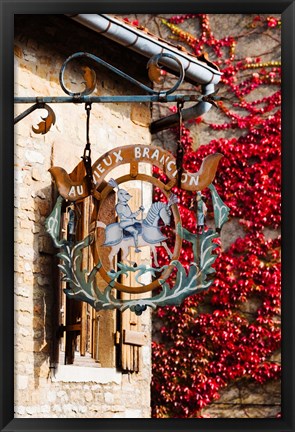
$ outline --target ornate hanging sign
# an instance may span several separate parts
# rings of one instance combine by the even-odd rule
[[[214,240],[218,237],[223,224],[227,221],[229,210],[221,200],[212,184],[222,155],[218,153],[205,157],[198,172],[193,173],[183,170],[182,124],[183,114],[182,109],[185,101],[197,102],[197,113],[207,112],[208,103],[215,106],[219,97],[209,81],[208,86],[202,85],[202,95],[171,95],[182,83],[185,77],[184,63],[175,54],[163,52],[150,58],[147,65],[151,82],[160,83],[162,65],[172,63],[180,75],[172,88],[159,91],[149,87],[92,54],[78,51],[66,59],[60,71],[60,85],[68,97],[18,98],[18,102],[36,102],[34,105],[15,118],[16,123],[38,108],[46,109],[48,114],[33,132],[46,134],[55,121],[55,114],[46,103],[84,103],[87,114],[86,133],[87,142],[81,162],[71,174],[61,167],[54,167],[49,170],[56,183],[59,194],[55,206],[46,221],[46,229],[59,249],[60,267],[67,285],[64,291],[68,297],[89,303],[96,309],[118,309],[122,311],[129,308],[139,315],[148,307],[154,308],[169,304],[180,304],[185,297],[208,288],[212,282],[213,264],[217,256],[213,252],[216,247]],[[161,148],[147,145],[132,145],[115,148],[100,157],[95,163],[91,164],[91,147],[89,139],[89,120],[92,103],[106,103],[110,102],[177,102],[177,113],[160,120],[162,130],[179,124],[179,136],[177,145],[176,158],[170,153]],[[84,91],[72,92],[65,84],[64,75],[69,63],[80,59],[90,61],[104,67],[143,90],[146,94],[136,95],[92,96],[96,83],[95,71],[87,66],[82,66],[85,85]],[[196,213],[197,232],[190,232],[182,226],[177,196],[171,192],[173,187],[192,192],[194,204],[191,209]],[[200,191],[210,188],[214,213],[215,231],[204,229],[206,207]],[[159,187],[165,200],[148,204],[142,193],[152,187]],[[191,244],[193,252],[193,261],[184,268],[180,259],[183,240]],[[136,203],[129,192],[130,183],[141,192],[140,204]],[[204,81],[203,72],[208,70],[208,62],[200,61],[198,74],[201,85]],[[148,174],[156,166],[163,175],[163,181]],[[118,174],[118,167],[128,166],[128,174]],[[88,204],[87,219],[81,210]],[[64,214],[67,214],[67,227],[64,226]],[[110,215],[114,215],[118,219],[110,222]],[[105,208],[109,213],[109,218],[104,217]],[[166,259],[165,264],[159,256]]]
[[[87,165],[81,178],[77,178],[77,169],[69,174],[62,168],[53,166],[50,170],[58,188],[59,196],[53,209],[46,221],[46,228],[60,252],[58,256],[61,261],[59,267],[64,275],[63,280],[68,283],[65,292],[68,297],[89,303],[97,310],[104,309],[118,309],[122,311],[129,308],[139,316],[147,307],[154,308],[165,305],[178,305],[188,296],[209,288],[212,282],[211,273],[215,273],[212,267],[217,255],[212,253],[216,247],[215,239],[219,237],[220,230],[228,218],[229,209],[222,201],[212,184],[222,155],[218,153],[207,156],[203,161],[198,172],[192,173],[183,170],[179,171],[176,160],[172,154],[158,147],[143,145],[131,145],[113,149],[102,156],[87,171]],[[63,207],[79,206],[89,195],[93,201],[93,209],[88,229],[89,233],[80,241],[75,241],[75,237],[62,238],[61,233],[61,220]],[[183,190],[191,191],[194,195],[194,204],[191,209],[197,213],[197,232],[193,233],[182,227],[178,206],[177,197],[171,190],[178,180]],[[201,191],[208,187],[211,192],[216,231],[203,229],[206,206],[202,199]],[[150,203],[145,209],[143,193],[150,186],[156,186],[162,191],[166,201]],[[179,260],[183,240],[190,242],[192,246],[194,259],[186,269]],[[167,179],[165,183],[147,173],[146,165],[158,167]],[[82,268],[83,254],[86,250],[91,252],[94,263],[92,268]],[[103,215],[103,211],[111,202],[113,203],[112,213],[116,215],[116,221],[110,223]],[[141,193],[140,205],[134,203],[129,190],[130,183]],[[117,177],[118,167],[127,164],[129,174]],[[132,299],[122,299],[118,292],[133,293]],[[68,232],[74,231],[75,217],[69,219]],[[158,257],[165,255],[167,259],[165,265],[159,266]],[[141,260],[143,250],[148,250],[148,259]],[[171,238],[166,235],[167,227],[170,227]],[[126,277],[134,283],[125,284]],[[168,282],[174,280],[173,286]]]

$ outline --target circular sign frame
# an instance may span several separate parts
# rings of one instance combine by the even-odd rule
[[[162,282],[168,278],[173,270],[174,266],[169,264],[157,279],[145,286],[129,287],[116,281],[115,280],[114,287],[120,291],[135,294],[139,294],[151,291],[161,286]],[[129,174],[116,179],[116,182],[120,185],[126,182],[136,180],[150,183],[159,188],[160,188],[165,195],[168,201],[172,194],[171,191],[165,191],[165,184],[153,177],[143,174],[138,174],[135,178]],[[173,253],[170,261],[178,260],[180,254],[182,243],[181,236],[176,231],[175,236],[175,240]],[[181,220],[178,208],[176,204],[172,204],[171,208],[174,219],[175,226],[181,224]],[[108,184],[101,193],[101,197],[100,206],[103,206],[105,200],[109,194],[114,189]],[[109,284],[112,280],[108,271],[102,266],[99,271],[104,280]],[[101,255],[98,251],[98,257],[101,258]],[[104,229],[102,228],[97,228],[97,221],[96,223],[96,229]],[[98,219],[99,217],[99,210],[98,212]],[[103,248],[104,246],[100,247],[98,248]]]

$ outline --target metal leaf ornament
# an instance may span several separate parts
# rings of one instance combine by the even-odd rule
[[[96,75],[93,69],[92,69],[87,66],[82,66],[85,88],[84,92],[83,90],[83,95],[87,95],[92,93],[95,89],[96,85]]]
[[[212,279],[206,277],[215,271],[212,266],[217,257],[213,252],[217,245],[212,241],[219,236],[210,229],[201,235],[190,233],[179,224],[176,228],[184,240],[188,240],[193,244],[195,261],[190,264],[188,272],[178,260],[171,261],[177,272],[175,284],[172,289],[165,280],[160,279],[161,291],[157,296],[136,299],[124,300],[116,298],[112,292],[116,279],[131,270],[137,278],[143,273],[151,272],[154,277],[156,272],[160,272],[165,268],[154,269],[148,266],[142,265],[135,268],[123,264],[119,264],[119,272],[112,271],[108,273],[111,279],[107,287],[103,290],[97,285],[96,275],[101,267],[99,260],[90,272],[81,268],[83,248],[89,247],[94,237],[90,235],[76,244],[71,244],[68,240],[59,238],[61,213],[63,198],[59,196],[52,212],[46,220],[46,229],[52,238],[55,246],[60,248],[61,252],[57,256],[63,261],[58,265],[64,275],[63,280],[68,282],[68,286],[64,291],[68,297],[88,303],[97,310],[106,309],[118,309],[122,311],[129,309],[139,316],[148,307],[154,309],[159,306],[169,305],[178,305],[188,296],[209,288],[212,283]],[[177,198],[172,197],[171,206]],[[197,249],[201,250],[198,258]]]
[[[222,201],[213,184],[211,184],[207,187],[210,189],[211,193],[214,211],[214,217],[216,229],[220,231],[225,223],[228,221],[229,217],[230,210],[228,206]]]
[[[156,83],[159,84],[163,83],[163,76],[161,72],[161,68],[158,65],[157,61],[152,58],[147,64],[148,72],[148,76],[151,81]]]
[[[55,124],[56,120],[56,117],[54,112],[51,107],[46,104],[45,103],[43,107],[42,105],[42,109],[46,109],[48,113],[48,116],[44,118],[42,117],[41,117],[43,121],[39,123],[38,124],[38,128],[34,128],[34,125],[32,128],[33,132],[37,134],[45,134],[50,130],[51,126]]]

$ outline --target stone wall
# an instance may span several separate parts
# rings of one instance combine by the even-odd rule
[[[52,208],[56,192],[48,169],[53,166],[62,166],[70,173],[81,159],[86,141],[86,112],[83,104],[52,104],[56,117],[56,123],[46,135],[36,135],[32,130],[47,114],[45,110],[36,110],[15,126],[15,407],[15,416],[19,418],[30,417],[119,417],[144,418],[150,416],[150,381],[151,377],[150,342],[150,313],[143,314],[142,329],[148,336],[147,344],[141,349],[142,369],[140,373],[124,374],[114,368],[94,368],[68,365],[53,369],[53,321],[56,306],[53,287],[55,269],[50,238],[45,232],[44,223]],[[124,66],[127,73],[133,74],[140,80],[144,81],[146,73],[146,63],[123,47],[118,50],[114,44],[75,23],[64,16],[24,15],[15,17],[15,96],[65,96],[59,84],[58,78],[60,67],[67,57],[77,51],[86,51],[100,56],[116,66]],[[151,138],[147,127],[137,120],[137,116],[146,115],[146,106],[134,114],[131,104],[94,104],[91,111],[90,134],[93,161],[112,148],[129,144],[148,144]],[[134,89],[110,72],[97,66],[96,71],[98,80],[96,94],[132,94]],[[83,78],[75,69],[66,81],[73,88],[83,88]],[[16,104],[15,116],[24,111],[30,105]]]

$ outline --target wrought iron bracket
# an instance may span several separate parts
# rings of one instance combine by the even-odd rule
[[[46,108],[49,113],[48,117],[42,120],[48,123],[45,127],[43,122],[39,124],[39,129],[33,131],[37,133],[46,133],[55,121],[55,114],[47,104],[64,103],[126,103],[159,102],[163,103],[170,102],[201,102],[205,96],[194,94],[189,95],[179,94],[173,94],[183,82],[185,74],[183,66],[179,60],[171,54],[165,53],[159,54],[151,58],[147,64],[150,80],[156,82],[160,83],[161,77],[161,67],[159,64],[162,57],[168,57],[177,63],[179,70],[179,76],[174,86],[167,90],[163,91],[157,91],[138,81],[129,75],[98,57],[92,54],[84,52],[77,52],[66,59],[61,68],[59,75],[59,81],[62,89],[68,96],[21,97],[14,97],[14,103],[21,104],[34,103],[32,106],[17,116],[14,120],[15,124],[23,119],[37,109],[42,109]],[[85,89],[80,92],[73,92],[65,86],[64,74],[69,63],[76,59],[82,58],[87,59],[105,67],[124,79],[148,93],[144,95],[125,95],[103,96],[95,96],[91,95],[95,89],[96,83],[96,75],[94,71],[88,67],[84,68]],[[52,122],[50,125],[49,117]]]

